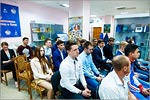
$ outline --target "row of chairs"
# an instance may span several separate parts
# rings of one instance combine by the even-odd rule
[[[36,83],[34,81],[33,74],[30,64],[30,62],[27,62],[27,60],[26,56],[22,55],[18,55],[20,56],[15,57],[14,62],[16,71],[18,86],[18,91],[22,90],[26,90],[30,96],[30,99],[32,99],[32,90],[34,90],[40,94],[40,98],[43,99],[43,93],[46,89],[40,86],[36,85]],[[59,87],[61,76],[60,77],[60,72],[58,71],[56,72],[55,72],[51,78],[51,81],[53,89],[54,95],[58,97],[55,98],[59,99],[63,99],[63,96],[61,96],[61,93],[58,93],[62,90]],[[6,74],[9,72],[11,72],[11,70],[1,70],[1,71],[4,75],[6,81],[6,85],[8,85],[7,78]],[[25,87],[24,83],[22,86],[21,81],[25,80],[23,81],[25,81],[27,87],[25,89],[24,85]],[[97,90],[96,97],[99,98],[98,95],[98,88],[100,87],[97,87],[96,92]],[[52,68],[54,67],[53,65],[52,58],[51,59]]]
[[[17,79],[18,85],[18,91],[22,90],[26,90],[29,94],[30,95],[30,99],[32,99],[32,91],[33,89],[38,92],[39,92],[41,99],[43,98],[43,93],[46,89],[40,86],[36,85],[36,83],[34,81],[32,69],[31,70],[30,62],[27,61],[27,57],[24,55],[20,55],[14,58],[14,62],[15,66]],[[5,78],[5,80],[3,80],[1,77],[1,82],[3,81],[5,81],[7,87],[8,84],[7,79],[7,75],[5,75],[9,72],[13,72],[10,70],[1,70],[1,73],[3,73]],[[21,82],[22,82],[25,81],[27,87],[25,87],[24,83],[22,86]],[[51,66],[53,67],[52,60],[51,63],[52,65]]]

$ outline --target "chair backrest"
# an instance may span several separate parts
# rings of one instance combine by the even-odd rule
[[[27,68],[29,77],[29,81],[31,84],[32,80],[34,80],[33,73],[31,68],[30,63],[25,63],[27,64]]]
[[[54,71],[54,67],[53,63],[52,56],[50,58],[50,62],[53,73]]]
[[[57,71],[52,75],[51,79],[52,87],[53,87],[54,95],[56,95],[56,93],[58,90],[58,88],[60,84],[60,80],[61,78],[60,73],[61,72]]]
[[[17,72],[24,72],[22,71],[26,70],[26,68],[25,64],[27,61],[27,57],[24,55],[20,55],[18,56],[14,59],[14,61],[15,67]]]

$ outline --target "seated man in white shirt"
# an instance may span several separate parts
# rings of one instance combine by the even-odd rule
[[[106,99],[112,100],[112,99],[116,100],[116,99],[120,100],[124,100],[131,99],[131,100],[136,99],[134,95],[130,92],[129,91],[127,83],[127,78],[124,76],[127,76],[130,72],[130,62],[129,58],[123,55],[119,55],[119,56],[114,57],[112,61],[113,67],[114,65],[114,70],[111,72],[103,79],[99,88],[99,95],[101,100]]]
[[[66,50],[68,54],[68,56],[61,62],[59,71],[60,71],[61,78],[60,83],[60,85],[62,89],[62,96],[66,99],[81,99],[88,98],[90,97],[92,93],[90,92],[92,91],[87,88],[87,84],[84,77],[83,73],[82,66],[81,62],[75,57],[78,57],[79,53],[78,46],[77,44],[72,42],[73,41],[68,41],[66,44]]]

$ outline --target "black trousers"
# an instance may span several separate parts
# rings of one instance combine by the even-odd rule
[[[14,80],[17,81],[16,74],[15,65],[14,67],[14,62],[11,62],[1,65],[1,70],[12,70]]]
[[[96,67],[101,68],[101,70],[107,69],[109,72],[112,71],[113,68],[112,64],[107,63],[105,64],[101,64]]]
[[[62,93],[61,93],[64,98],[67,99],[90,99],[91,97],[87,98],[82,96],[82,95],[70,92],[70,91],[65,88],[61,87]],[[93,87],[89,86],[87,86],[89,90],[91,90],[92,98],[95,99],[96,97],[96,91]],[[81,90],[84,90],[84,88],[81,83],[81,82],[78,83],[74,85],[74,86]]]

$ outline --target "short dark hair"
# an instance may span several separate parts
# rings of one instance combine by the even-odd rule
[[[8,43],[6,42],[2,42],[1,45],[2,48],[4,45],[8,46]]]
[[[128,44],[125,48],[125,50],[124,51],[126,56],[129,56],[129,53],[132,52],[133,54],[138,47],[137,45],[133,44]]]
[[[85,41],[86,43],[86,39],[81,39],[80,44],[84,43]]]
[[[109,42],[116,40],[112,37],[110,37],[108,41],[111,41]]]
[[[56,43],[56,45],[61,45],[59,44],[65,43],[61,40],[58,40]]]
[[[112,61],[112,64],[115,70],[119,71],[125,66],[129,66],[129,61],[128,61],[126,56],[122,55],[117,55],[119,56],[115,56]]]
[[[51,39],[47,38],[46,40],[45,38],[44,45],[47,41],[51,41]]]
[[[61,38],[57,36],[55,39],[56,42],[58,38]]]
[[[87,41],[86,41],[83,46],[84,50],[86,48],[87,50],[89,45],[92,46],[93,46],[91,42]]]
[[[131,38],[126,41],[130,44],[132,44],[133,40],[132,38]]]
[[[29,40],[29,38],[28,37],[24,37],[23,40],[24,42],[25,39]]]
[[[95,38],[94,37],[92,41],[94,42],[94,41],[98,39]]]
[[[98,42],[98,44],[102,42],[105,42],[101,39],[99,39]]]
[[[69,40],[68,42],[67,40],[65,47],[66,51],[69,50],[70,51],[72,46],[75,45],[77,45],[77,43],[72,41],[73,40]]]

